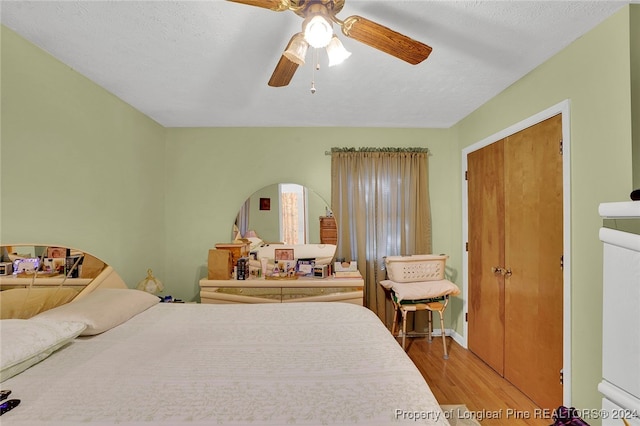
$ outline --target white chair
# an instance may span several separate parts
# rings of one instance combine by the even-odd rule
[[[444,321],[444,313],[449,302],[449,297],[460,293],[459,288],[452,282],[444,278],[447,255],[413,255],[411,256],[389,256],[385,258],[388,280],[384,280],[379,283],[390,292],[390,296],[394,309],[393,323],[391,332],[395,337],[399,318],[402,323],[402,347],[406,350],[407,320],[408,312],[427,311],[428,315],[427,337],[429,342],[432,342],[433,322],[433,312],[439,312],[441,333],[443,342],[444,358],[448,359]],[[413,335],[421,335],[419,332]]]

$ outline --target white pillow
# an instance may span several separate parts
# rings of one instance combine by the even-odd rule
[[[1,336],[0,351],[0,361],[1,365],[0,376],[0,381],[4,381],[38,363],[75,338],[85,329],[86,325],[80,322],[38,321],[22,319],[5,319],[0,321]]]
[[[263,245],[264,243],[260,238],[254,237],[245,238],[250,241],[250,251],[252,251]]]
[[[130,289],[97,289],[85,297],[42,313],[32,318],[36,320],[78,321],[87,325],[81,335],[85,336],[98,334],[106,331],[125,322],[134,316],[160,302],[158,297],[140,290]]]
[[[446,295],[454,296],[459,294],[460,290],[455,284],[448,280],[443,280],[401,283],[389,280],[384,280],[379,283],[384,287],[393,291],[395,294],[398,301],[407,300],[416,300],[434,298]]]

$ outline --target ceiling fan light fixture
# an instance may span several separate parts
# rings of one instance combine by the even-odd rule
[[[320,14],[309,16],[303,23],[304,37],[308,44],[315,48],[322,48],[327,46],[330,42],[333,35],[333,29],[330,21]]]
[[[351,56],[351,52],[346,49],[336,35],[333,36],[326,48],[327,54],[329,58],[329,67],[341,64],[345,60]]]
[[[299,65],[305,65],[305,58],[309,45],[305,39],[303,33],[299,33],[294,36],[289,45],[283,54],[286,58],[295,63]]]

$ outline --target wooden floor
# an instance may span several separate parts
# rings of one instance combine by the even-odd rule
[[[549,409],[544,411],[471,352],[463,348],[452,339],[447,337],[449,360],[443,359],[442,337],[435,337],[431,344],[424,337],[407,338],[407,352],[425,378],[439,403],[443,405],[464,404],[468,407],[470,414],[484,426],[505,425],[523,425],[548,426],[553,423]]]

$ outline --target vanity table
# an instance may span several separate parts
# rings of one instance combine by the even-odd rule
[[[246,280],[215,280],[201,279],[199,283],[201,303],[213,303],[217,304],[230,303],[281,303],[304,302],[342,302],[363,305],[363,294],[364,280],[360,278],[309,278],[301,277],[297,279],[273,279],[257,278]]]

